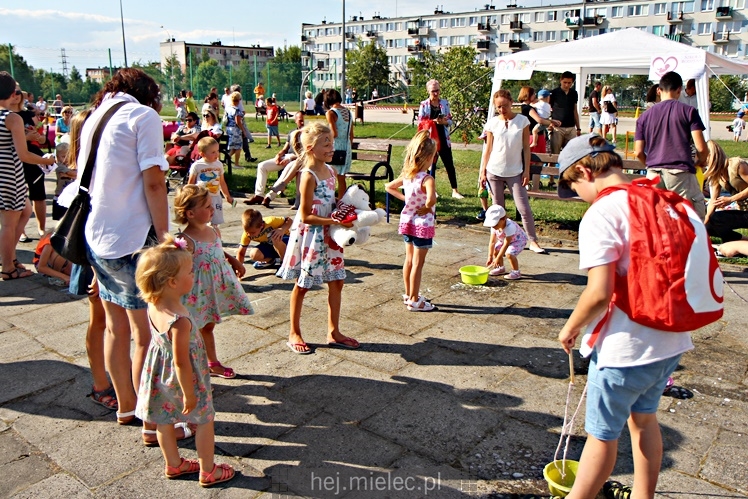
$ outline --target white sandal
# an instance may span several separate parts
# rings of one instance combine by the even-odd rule
[[[403,302],[404,305],[409,305],[410,300],[409,295],[406,294],[402,294]],[[430,303],[430,300],[429,300],[425,298],[421,295],[419,293],[419,298]]]
[[[427,301],[420,295],[416,302],[409,302],[407,306],[408,311],[415,312],[429,312],[433,311],[437,309],[433,304]]]
[[[132,424],[135,420],[136,410],[131,411],[122,413],[116,411],[117,424],[126,426]],[[125,421],[122,421],[126,418],[129,418]]]

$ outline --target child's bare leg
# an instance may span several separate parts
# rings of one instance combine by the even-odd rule
[[[209,473],[214,469],[214,424],[212,421],[208,423],[198,425],[195,435],[195,443],[201,471]]]
[[[215,323],[208,323],[200,330],[205,346],[205,348],[209,362],[218,362],[215,340],[213,332],[215,327]],[[221,371],[220,367],[216,367],[217,371],[215,372]]]
[[[344,280],[328,281],[328,329],[327,342],[340,342],[348,338],[340,332],[339,323],[342,298],[342,291],[344,284]]]
[[[271,258],[266,258],[264,255],[258,248],[255,247],[250,249],[249,254],[250,260],[257,262],[257,261],[266,262],[271,262],[274,260]]]
[[[532,133],[532,141],[531,146],[534,146],[536,143],[537,145],[539,133],[537,127],[534,127]]]
[[[405,294],[409,297],[411,297],[410,276],[412,270],[413,260],[413,252],[414,246],[411,244],[405,244],[406,252],[405,260],[403,266],[403,275]]]
[[[512,270],[518,271],[519,269],[518,260],[516,256],[514,255],[508,254],[508,259],[509,259]]]
[[[181,459],[178,448],[174,425],[172,424],[160,424],[156,426],[157,438],[161,451],[167,466],[174,467],[179,467],[181,463]]]
[[[106,318],[103,306],[101,300],[98,296],[89,296],[89,323],[86,336],[86,345],[87,355],[93,380],[93,389],[96,391],[106,390],[110,385],[106,372],[104,353],[104,340],[106,332]]]
[[[663,454],[661,431],[655,414],[632,413],[628,421],[628,425],[631,437],[634,466],[634,483],[631,498],[634,499],[654,497]]]
[[[306,351],[310,348],[298,345],[304,343],[301,333],[300,320],[304,297],[308,290],[300,287],[296,284],[292,291],[290,299],[290,317],[291,327],[289,337],[289,343],[298,351]]]
[[[414,247],[413,252],[413,260],[412,269],[410,275],[410,298],[413,302],[417,301],[420,293],[420,286],[422,275],[422,271],[428,250],[428,248],[420,248]]]
[[[285,242],[282,239],[276,242],[273,242],[273,247],[278,255],[278,257],[281,261],[284,259],[285,253],[287,247],[287,243]],[[272,261],[272,258],[269,260]]]
[[[572,499],[587,499],[595,497],[609,477],[614,467],[616,461],[618,440],[605,441],[599,440],[589,434],[580,460],[579,469],[573,487],[567,498]]]

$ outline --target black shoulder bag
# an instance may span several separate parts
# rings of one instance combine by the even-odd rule
[[[93,135],[91,147],[83,173],[80,180],[79,190],[67,211],[58,224],[50,239],[52,248],[63,257],[75,264],[88,265],[87,252],[87,245],[85,237],[85,227],[91,208],[91,200],[89,192],[89,187],[101,137],[104,128],[113,114],[128,102],[121,102],[112,106],[102,117]]]

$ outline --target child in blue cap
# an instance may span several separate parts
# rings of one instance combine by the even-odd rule
[[[550,92],[545,89],[541,89],[538,93],[538,101],[532,104],[539,116],[544,119],[550,119],[552,110],[549,102],[550,100]],[[539,122],[532,128],[532,136],[533,138],[531,146],[537,144],[538,137],[540,133],[544,133],[549,128]]]
[[[734,134],[733,140],[736,142],[739,142],[742,131],[744,127],[744,121],[743,119],[745,112],[741,109],[737,114],[736,118],[733,121],[731,126]]]

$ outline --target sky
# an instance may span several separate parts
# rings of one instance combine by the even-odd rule
[[[301,23],[342,22],[343,0],[263,0],[237,0],[223,3],[191,0],[170,1],[122,0],[127,61],[144,63],[159,60],[159,42],[167,40],[169,34],[176,39],[196,43],[208,43],[219,40],[226,45],[253,45],[280,47],[300,44]],[[62,71],[61,48],[65,49],[68,70],[75,66],[83,73],[85,68],[109,66],[108,49],[111,49],[113,66],[122,66],[124,62],[119,0],[36,0],[32,2],[13,2],[2,0],[0,4],[0,43],[13,45],[18,53],[33,67],[58,72]],[[463,12],[480,9],[491,0],[438,0],[432,4],[414,0],[345,0],[347,20],[353,15],[363,15],[367,20],[377,14],[385,17],[414,16],[432,13],[435,6],[440,5],[444,11]],[[524,1],[525,5],[541,3],[550,4],[548,0]],[[493,3],[499,8],[507,6],[505,1]]]

